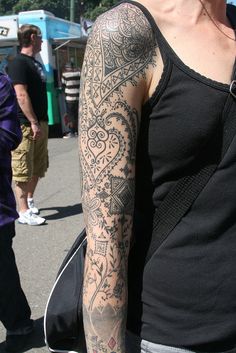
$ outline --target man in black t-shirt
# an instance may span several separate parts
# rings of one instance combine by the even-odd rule
[[[48,166],[48,152],[47,148],[48,138],[47,96],[46,89],[46,78],[41,63],[35,59],[36,54],[40,52],[42,41],[42,35],[39,27],[27,24],[20,27],[18,31],[18,38],[21,49],[20,53],[8,64],[8,73],[13,82],[16,93],[18,104],[18,117],[20,121],[23,137],[22,143],[19,146],[12,154],[12,159],[13,179],[15,182],[15,191],[20,215],[18,222],[22,224],[35,225],[40,225],[44,223],[45,219],[38,216],[39,210],[34,206],[33,195],[39,179],[44,176]]]

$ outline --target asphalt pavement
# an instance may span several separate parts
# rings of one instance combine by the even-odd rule
[[[43,316],[48,297],[54,282],[59,267],[67,252],[70,248],[76,237],[83,227],[83,219],[81,203],[80,180],[77,140],[76,138],[66,139],[57,138],[53,139],[49,139],[49,168],[45,177],[39,183],[35,195],[35,201],[36,205],[40,210],[40,215],[46,218],[46,224],[38,226],[19,225],[16,220],[16,236],[13,244],[22,285],[32,310],[32,317],[35,321],[35,330],[31,337],[27,346],[22,352],[29,352],[33,353],[44,352],[48,352],[44,342],[43,329]],[[5,337],[5,328],[0,324],[0,353],[5,353],[4,345]]]

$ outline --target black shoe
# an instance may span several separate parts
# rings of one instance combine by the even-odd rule
[[[27,343],[29,338],[33,331],[33,327],[30,328],[32,329],[27,330],[27,333],[21,334],[10,334],[6,336],[6,339],[5,350],[10,353],[17,353],[25,347]]]

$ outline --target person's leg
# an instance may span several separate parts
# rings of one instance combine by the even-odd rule
[[[28,182],[17,182],[16,180],[15,185],[15,194],[18,206],[19,213],[23,213],[27,211],[28,209],[27,199],[28,191]]]
[[[13,179],[15,183],[15,191],[16,199],[18,207],[18,211],[22,213],[28,211],[27,197],[29,189],[29,182],[33,175],[33,164],[34,142],[32,139],[31,132],[31,127],[23,125],[21,127],[23,136],[22,141],[18,148],[12,152],[12,167]]]
[[[15,182],[15,193],[18,205],[19,213],[23,213],[30,209],[34,208],[35,209],[33,213],[37,214],[39,211],[33,206],[33,195],[39,179],[37,176],[33,176],[31,180],[28,182]]]
[[[32,211],[33,214],[39,214],[39,209],[35,206],[33,196],[34,198],[34,193],[39,180],[39,177],[37,176],[33,176],[31,180],[29,181],[28,186],[27,203],[28,208]]]
[[[35,175],[34,175],[30,181],[28,183],[28,191],[27,198],[30,199],[32,198],[33,200],[34,193],[39,180],[39,177]]]
[[[12,239],[15,234],[15,230],[14,223],[0,227],[0,320],[8,332],[14,332],[32,326],[32,322],[30,318],[31,314],[30,308],[24,293],[21,287],[19,275],[15,260],[15,256],[12,247]]]
[[[29,183],[27,199],[28,203],[28,207],[31,209],[34,214],[38,214],[39,212],[38,208],[36,206],[35,208],[34,199],[34,193],[36,189],[39,179],[40,178],[44,177],[46,171],[48,167],[48,126],[47,122],[41,122],[42,138],[38,140],[35,141],[34,151],[33,168],[33,176],[30,181]]]
[[[74,101],[73,104],[72,110],[73,114],[73,131],[74,133],[78,134],[78,101]]]
[[[78,130],[78,122],[77,124],[78,116],[78,101],[76,101],[68,102],[67,100],[66,105],[67,113],[69,122],[68,125],[70,129],[70,133],[73,135],[77,134]]]
[[[18,223],[22,224],[26,224],[34,226],[37,226],[42,224],[45,223],[45,218],[44,218],[37,216],[37,213],[39,213],[38,209],[34,207],[34,205],[31,201],[31,208],[29,205],[28,193],[29,189],[28,183],[16,182],[15,183],[15,193],[18,205],[19,210],[19,214]]]
[[[80,115],[79,111],[80,109],[79,102],[78,100],[78,104],[77,111],[78,109],[77,118],[77,130],[79,133],[79,127],[80,119]]]
[[[66,111],[68,120],[68,124],[67,125],[69,129],[69,134],[72,134],[73,132],[73,120],[72,122],[73,116],[72,116],[73,114],[71,110],[71,103],[66,100]]]
[[[35,142],[32,138],[32,134],[31,129],[29,126],[22,125],[22,129],[23,137],[22,141],[18,148],[12,152],[12,165],[13,179],[15,183],[15,191],[16,199],[18,206],[19,216],[18,222],[21,224],[35,225],[40,225],[45,223],[45,219],[38,216],[31,211],[33,210],[29,208],[27,197],[29,192],[30,182],[33,176],[34,166],[34,158]]]
[[[42,132],[42,137],[38,140],[36,140],[35,145],[34,151],[33,170],[33,177],[36,183],[36,181],[36,180],[44,177],[49,165],[48,152],[48,124],[46,121],[42,121],[40,124]]]
[[[12,239],[15,234],[15,227],[13,223],[0,227],[0,319],[7,331],[5,349],[8,352],[15,353],[20,351],[25,345],[33,329],[33,320],[30,319],[31,311],[23,290],[22,290],[18,271],[15,260],[15,256],[12,247]]]

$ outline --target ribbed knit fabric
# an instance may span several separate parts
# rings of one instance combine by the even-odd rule
[[[233,348],[236,344],[236,201],[236,140],[231,133],[234,129],[236,113],[236,100],[230,92],[230,85],[209,79],[185,65],[168,44],[147,9],[136,2],[128,1],[141,9],[149,21],[155,33],[164,64],[164,73],[155,93],[143,108],[141,131],[137,147],[136,194],[134,232],[135,243],[131,252],[129,284],[129,294],[128,327],[130,331],[141,334],[142,339],[159,344],[205,352],[222,352]],[[159,247],[143,270],[145,259],[144,249],[148,249],[152,231],[152,216],[156,208],[158,214],[155,231],[160,238]],[[234,6],[228,6],[228,14],[231,20],[236,19]],[[198,180],[192,176],[199,174]],[[231,79],[235,79],[234,72]]]

